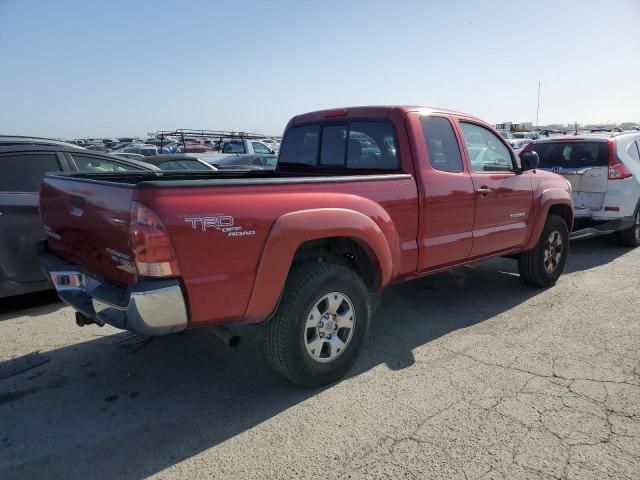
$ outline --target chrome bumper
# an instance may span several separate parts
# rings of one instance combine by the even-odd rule
[[[61,299],[86,316],[101,324],[108,324],[115,327],[150,336],[177,332],[185,329],[188,324],[188,314],[181,288],[177,280],[165,280],[143,281],[124,289],[103,283],[77,270],[59,267],[71,267],[71,265],[64,265],[62,260],[50,254],[40,253],[41,261],[44,268],[48,273]]]

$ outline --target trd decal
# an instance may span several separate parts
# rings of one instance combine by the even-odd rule
[[[233,217],[226,215],[219,215],[217,216],[187,217],[184,219],[186,223],[189,223],[194,230],[200,230],[203,232],[210,230],[216,230],[226,234],[230,237],[238,237],[255,235],[255,230],[244,230],[242,226],[236,225]]]

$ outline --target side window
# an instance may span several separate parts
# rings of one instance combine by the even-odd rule
[[[442,171],[459,173],[463,171],[463,164],[458,143],[456,139],[452,125],[446,118],[438,117],[422,117],[421,123],[427,148],[430,163],[433,168]]]
[[[245,142],[228,142],[224,144],[222,153],[240,154],[244,154],[246,153],[246,149],[244,143]]]
[[[350,124],[349,133],[347,144],[347,168],[353,169],[396,170],[400,168],[400,164],[394,131],[392,124],[388,122],[354,122]]]
[[[72,154],[72,158],[80,173],[109,173],[140,170],[142,169],[128,164],[110,160],[100,157],[85,155]]]
[[[320,125],[309,125],[311,126],[296,127],[291,129],[287,132],[282,144],[279,156],[279,163],[286,164],[313,166],[317,164],[319,145],[320,129]]]
[[[502,142],[498,137],[489,130],[476,124],[461,122],[460,124],[471,162],[471,165],[474,172],[499,172],[512,171],[513,167],[513,161],[508,148]]]
[[[627,149],[629,154],[634,160],[639,161],[640,161],[640,152],[639,145],[638,141],[631,141]]]
[[[0,192],[39,192],[42,179],[47,172],[61,171],[61,167],[55,153],[37,154],[29,154],[0,156]]]
[[[347,127],[344,125],[330,125],[323,127],[322,136],[320,163],[323,166],[344,166],[346,145]]]
[[[271,157],[261,157],[260,159],[263,166],[275,167],[277,163],[277,157],[273,156],[269,156]]]
[[[265,145],[261,143],[257,142],[252,142],[252,146],[255,154],[267,154],[271,153],[271,150]]]

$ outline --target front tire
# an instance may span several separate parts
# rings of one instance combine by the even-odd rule
[[[274,369],[292,382],[309,387],[321,387],[342,378],[351,368],[358,358],[370,324],[370,308],[368,291],[360,277],[347,267],[333,264],[319,263],[294,268],[288,277],[280,305],[274,317],[263,326],[263,345],[267,358]]]
[[[518,267],[521,278],[526,283],[539,287],[548,287],[554,285],[564,270],[568,253],[569,241],[568,227],[564,219],[556,215],[549,215],[547,219],[539,240],[534,249],[518,254]]]
[[[640,207],[636,213],[634,225],[630,228],[626,230],[618,232],[618,239],[620,244],[624,246],[635,248],[640,246]]]

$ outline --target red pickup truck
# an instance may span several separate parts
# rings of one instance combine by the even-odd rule
[[[294,117],[287,125],[276,171],[132,172],[117,174],[51,174],[46,177],[41,188],[41,217],[48,239],[41,249],[41,260],[63,299],[77,310],[77,323],[103,323],[149,335],[167,334],[188,328],[211,327],[223,336],[226,324],[264,322],[264,348],[271,365],[287,378],[302,385],[317,386],[333,382],[345,374],[357,359],[370,323],[370,295],[395,282],[411,279],[494,256],[515,256],[524,282],[543,287],[553,285],[564,268],[573,220],[570,184],[560,176],[535,169],[538,159],[534,151],[518,159],[506,142],[488,124],[471,116],[447,110],[416,107],[358,107],[310,113]]]

